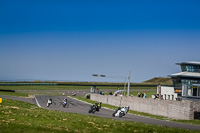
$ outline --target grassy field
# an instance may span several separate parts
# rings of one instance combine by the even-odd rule
[[[28,97],[28,94],[27,93],[13,92],[8,92],[0,91],[0,95],[3,95],[14,96],[27,97]]]
[[[63,85],[55,86],[39,85],[37,86],[0,86],[0,89],[9,90],[75,90],[88,89],[88,90],[93,86],[69,86]],[[102,89],[110,89],[117,90],[118,88],[118,87],[106,86],[97,86],[97,88]],[[130,87],[130,89],[156,89],[156,87]],[[119,87],[119,89],[122,89],[123,91],[124,87]]]
[[[47,86],[38,86],[37,89],[34,89],[34,86],[26,86],[28,87],[24,86],[0,86],[0,89],[11,90],[79,90],[83,89],[87,90],[91,89],[86,86],[58,86],[58,89],[57,87]],[[141,87],[142,88],[138,87],[134,87],[130,88],[130,96],[133,95],[133,96],[137,96],[138,91],[139,92],[144,92],[139,90],[142,89],[148,89],[148,91],[145,91],[145,92],[147,96],[147,98],[151,98],[151,95],[156,94],[155,87],[154,89],[146,87],[147,88]],[[29,94],[33,94],[31,93],[29,93],[25,92],[27,93],[13,92],[8,92],[0,91],[0,95],[6,95],[17,96],[28,97]],[[105,89],[110,89],[114,90],[112,92],[116,91],[117,89],[118,88],[108,87],[102,87],[101,90],[104,91],[105,94],[108,94],[109,92],[110,91],[105,91]],[[62,95],[62,93],[41,93],[39,94],[56,95]],[[138,89],[137,90],[137,91],[134,90]],[[126,92],[125,96],[127,94]],[[72,89],[75,88],[77,89]],[[34,94],[36,94],[35,92]]]
[[[96,117],[87,115],[83,115],[72,113],[67,113],[58,111],[54,111],[40,108],[35,105],[27,103],[5,99],[0,105],[0,133],[16,132],[14,133],[29,132],[29,133],[36,132],[55,132],[53,133],[60,132],[58,133],[65,132],[77,132],[88,133],[92,132],[100,133],[104,132],[109,133],[113,132],[117,133],[128,132],[145,132],[156,133],[160,132],[181,133],[183,132],[194,133],[199,131],[180,129],[176,128],[172,128],[160,126],[143,124],[143,123],[125,121]]]

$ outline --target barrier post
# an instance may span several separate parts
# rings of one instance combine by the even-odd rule
[[[0,98],[0,103],[2,103],[2,98]]]

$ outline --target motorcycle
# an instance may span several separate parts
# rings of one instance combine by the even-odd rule
[[[69,105],[67,101],[63,101],[62,104],[63,108],[70,106]]]
[[[90,111],[89,109],[88,113],[93,113],[94,114],[97,110],[98,112],[101,107],[101,103],[102,105],[101,101],[100,103],[95,103],[95,104],[91,106]]]
[[[125,106],[127,107],[120,107],[117,109],[115,111],[112,116],[114,117],[117,116],[121,117],[126,115],[127,114],[129,110],[129,106]]]
[[[47,100],[47,107],[49,107],[52,103],[52,99],[51,98]]]

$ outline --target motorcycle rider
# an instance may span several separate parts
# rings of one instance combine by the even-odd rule
[[[124,106],[126,107],[120,107],[113,113],[113,117],[117,116],[121,117],[128,113],[130,107],[128,106]]]
[[[52,104],[52,99],[51,98],[47,100],[47,107],[51,106],[49,105]]]
[[[96,112],[97,110],[98,112],[101,107],[101,102],[97,103],[95,103],[96,108]]]
[[[64,98],[62,102],[63,106],[67,103],[67,98]]]
[[[67,98],[64,98],[63,100],[63,104],[65,102],[67,102]]]
[[[94,114],[97,110],[98,112],[101,107],[101,103],[102,104],[100,101],[99,103],[96,103],[90,107],[92,108],[87,112],[92,113]]]

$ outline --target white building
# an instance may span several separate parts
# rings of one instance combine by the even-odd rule
[[[171,87],[161,86],[161,94],[164,100],[168,100],[166,99],[173,100],[181,100],[179,99],[187,100],[200,101],[200,62],[196,62],[192,61],[194,62],[187,62],[177,63],[177,65],[180,65],[182,70],[182,72],[169,75],[172,78],[173,82],[173,87]],[[157,92],[159,95],[159,89],[158,87]]]
[[[165,86],[161,86],[161,95],[163,100],[179,100],[177,99],[178,97],[177,93],[174,92],[174,87]],[[159,85],[157,88],[157,94],[159,94]]]

